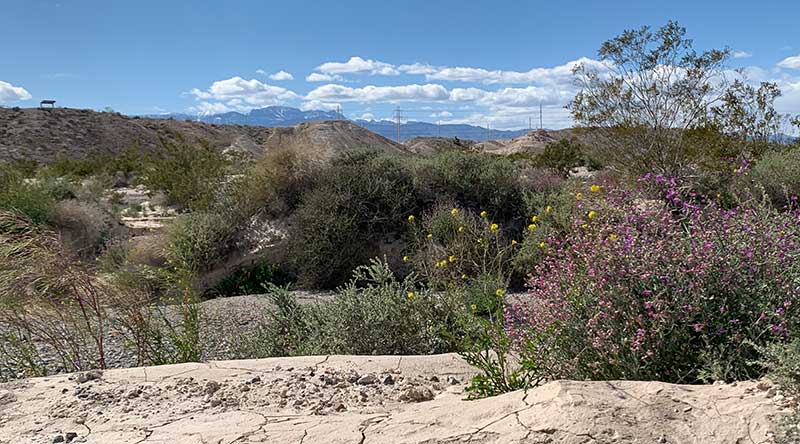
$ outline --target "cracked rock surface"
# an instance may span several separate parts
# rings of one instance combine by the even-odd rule
[[[430,356],[319,356],[186,364],[63,375],[0,384],[0,444],[57,442],[198,444],[203,443],[550,443],[768,443],[775,418],[788,401],[762,382],[689,386],[654,382],[612,381],[606,382],[554,381],[526,392],[521,391],[478,401],[464,401],[463,388],[474,371],[456,355]]]

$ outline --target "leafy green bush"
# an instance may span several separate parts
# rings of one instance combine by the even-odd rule
[[[288,276],[278,267],[268,262],[263,262],[251,267],[247,267],[239,269],[227,276],[218,284],[207,293],[211,295],[224,297],[257,294],[263,293],[273,285],[279,285],[288,283]]]
[[[542,166],[556,171],[564,177],[567,177],[572,169],[586,164],[585,157],[582,146],[575,140],[562,139],[557,142],[552,142],[545,145],[543,152],[536,157],[536,163]]]
[[[305,194],[293,218],[291,256],[301,284],[312,287],[332,288],[345,281],[353,269],[379,254],[382,243],[395,237],[404,229],[404,219],[416,205],[412,174],[408,166],[399,158],[375,152],[351,152],[334,159],[330,167],[320,173],[317,186],[311,191]]]
[[[39,224],[47,223],[52,206],[54,200],[45,188],[33,180],[25,180],[20,173],[5,162],[0,162],[0,210],[10,210],[24,215],[34,223]]]
[[[230,243],[235,233],[225,216],[217,213],[201,212],[183,214],[175,219],[169,227],[165,254],[170,265],[176,269],[192,274],[196,274],[206,271],[222,259],[231,247]]]
[[[281,356],[297,354],[428,354],[454,351],[460,339],[469,333],[472,317],[459,293],[436,293],[419,284],[412,274],[401,281],[396,278],[385,261],[372,260],[370,265],[357,267],[351,280],[328,302],[301,306],[285,287],[271,287],[270,296],[277,308],[272,313],[271,318],[260,330],[252,352],[257,356]]]
[[[750,170],[741,170],[742,178],[738,183],[745,182],[750,179],[749,185],[757,195],[763,190],[777,208],[781,208],[789,204],[791,199],[800,196],[800,148],[783,152],[772,152],[765,154]]]
[[[151,191],[162,191],[175,204],[191,210],[204,210],[213,201],[230,165],[230,160],[222,153],[215,150],[206,142],[191,144],[182,137],[176,140],[162,139],[162,149],[154,154],[148,155],[144,161],[144,176],[140,179]]]
[[[511,160],[502,156],[456,151],[445,151],[421,160],[416,168],[417,184],[421,198],[430,203],[447,199],[457,202],[459,206],[478,212],[486,210],[498,221],[504,222],[520,215],[524,208],[519,167]]]

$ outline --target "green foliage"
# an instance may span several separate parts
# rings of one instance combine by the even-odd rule
[[[217,213],[201,212],[183,214],[175,219],[169,227],[166,252],[167,259],[171,266],[178,270],[193,274],[204,272],[220,261],[230,249],[230,243],[235,233],[225,216]]]
[[[543,152],[536,157],[536,162],[541,166],[555,170],[564,177],[568,177],[570,170],[576,167],[582,166],[586,163],[584,159],[583,149],[579,143],[573,140],[562,139],[557,142],[552,142],[545,145]]]
[[[267,262],[263,262],[251,267],[242,268],[236,271],[225,278],[216,286],[207,293],[211,295],[225,297],[243,295],[259,294],[270,288],[274,285],[284,283],[288,280],[287,276],[279,268],[272,264]]]
[[[781,390],[788,396],[796,397],[800,395],[800,339],[795,338],[790,341],[773,343],[763,347],[759,347],[761,358],[758,363],[767,369],[769,377],[780,386]],[[778,425],[778,431],[774,441],[779,444],[795,444],[800,441],[800,410],[796,406],[790,415],[781,416]]]
[[[222,153],[215,150],[206,142],[192,144],[181,137],[176,140],[161,139],[162,149],[156,153],[146,157],[144,163],[144,175],[140,180],[152,191],[161,191],[165,193],[172,203],[193,211],[207,209],[209,205],[217,194],[217,189],[222,183],[231,163],[229,159]]]
[[[748,171],[742,171],[748,174],[743,176],[734,184],[743,184],[751,189],[756,196],[763,190],[776,207],[781,208],[789,204],[792,197],[800,196],[800,149],[767,153]]]
[[[417,283],[413,275],[401,281],[394,276],[385,261],[373,260],[370,265],[356,268],[350,281],[337,291],[337,295],[328,302],[301,306],[284,287],[271,287],[271,298],[277,307],[255,338],[257,356],[297,354],[420,354],[441,353],[455,350],[459,338],[464,336],[472,324],[465,319],[472,319],[459,295],[454,293],[435,293]]]
[[[501,156],[457,151],[446,151],[421,160],[417,168],[417,184],[421,198],[429,202],[441,201],[447,199],[455,201],[459,206],[478,211],[487,210],[497,221],[506,221],[518,216],[523,208],[522,187],[519,168],[512,160]]]
[[[410,168],[397,157],[373,152],[357,152],[345,154],[333,161],[332,165],[321,173],[316,188],[305,194],[294,216],[291,251],[293,263],[297,269],[301,284],[314,287],[331,288],[342,283],[354,268],[378,254],[383,241],[394,236],[402,230],[405,217],[415,206],[413,179]]]
[[[34,223],[39,224],[47,223],[54,199],[41,184],[30,180],[25,180],[19,172],[6,163],[0,161],[0,210],[10,210],[24,215]]]

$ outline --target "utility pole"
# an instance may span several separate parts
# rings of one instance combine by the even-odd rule
[[[542,104],[540,101],[539,111],[540,109],[540,117],[539,128],[540,130],[543,129],[543,117]]]
[[[396,140],[399,144],[400,142],[401,120],[402,115],[401,114],[402,110],[398,107],[395,109],[396,129]]]

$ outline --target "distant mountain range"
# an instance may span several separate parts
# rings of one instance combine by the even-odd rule
[[[334,111],[311,110],[305,111],[291,107],[275,106],[251,110],[249,113],[231,112],[198,116],[178,113],[142,116],[148,118],[173,119],[218,124],[259,126],[268,127],[280,127],[291,126],[305,122],[328,120],[344,120],[340,114]],[[495,130],[477,126],[462,124],[445,124],[439,125],[432,123],[416,121],[408,121],[400,124],[400,140],[404,141],[414,137],[454,137],[473,140],[511,139],[528,133],[528,130]],[[397,140],[397,128],[395,122],[386,120],[377,121],[359,120],[352,120],[353,123],[380,135],[393,140]]]

